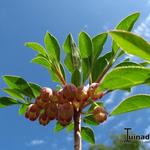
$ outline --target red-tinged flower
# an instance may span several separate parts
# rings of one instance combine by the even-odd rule
[[[103,108],[105,107],[100,106],[96,106],[93,111],[93,115],[96,122],[101,123],[103,123],[107,118],[107,113],[105,109]]]
[[[104,94],[103,92],[96,92],[96,90],[99,86],[99,83],[93,83],[89,86],[88,93],[89,97],[90,97],[94,100],[96,100],[102,98]]]
[[[52,120],[56,118],[57,116],[58,111],[57,104],[56,103],[52,103],[52,102],[48,104],[45,110],[46,115],[48,116],[50,120]]]
[[[35,104],[31,104],[31,106],[30,104],[25,115],[25,117],[32,121],[34,121],[39,117],[40,111],[39,107]]]
[[[58,100],[58,96],[57,92],[59,91],[53,90],[52,96],[50,97],[50,101],[56,103],[58,103],[59,99]]]
[[[44,109],[48,103],[49,102],[42,101],[44,100],[40,98],[42,97],[37,97],[35,101],[35,105],[36,103],[40,109]]]
[[[86,86],[82,86],[78,88],[77,91],[77,100],[81,102],[87,101],[88,97],[89,99],[88,92],[88,87]]]
[[[67,98],[64,98],[63,91],[63,89],[61,89],[57,92],[58,102],[59,104],[63,104],[68,102]]]
[[[51,96],[52,96],[53,92],[51,88],[43,87],[41,90],[40,97],[43,101],[48,102],[49,101]]]
[[[44,113],[40,115],[39,119],[39,123],[44,126],[48,124],[50,121],[49,117],[45,114],[47,113]]]
[[[100,112],[100,113],[94,115],[94,117],[95,121],[99,123],[104,123],[102,122],[106,121],[107,117],[107,114],[105,113]]]
[[[61,122],[68,122],[69,123],[72,119],[74,113],[74,109],[72,104],[68,102],[69,103],[66,103],[59,105],[58,110],[58,114],[57,119],[60,123],[64,124]]]
[[[64,98],[70,100],[68,101],[72,101],[76,98],[77,94],[77,89],[75,85],[71,84],[67,85],[65,85],[63,89],[63,94]]]
[[[98,92],[100,93],[96,93],[91,96],[92,99],[94,100],[101,99],[104,95],[104,93],[102,92]]]
[[[105,112],[107,111],[103,108],[105,107],[100,106],[96,106],[95,108],[94,106],[93,114],[96,114],[100,112]]]

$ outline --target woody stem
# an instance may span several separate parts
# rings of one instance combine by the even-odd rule
[[[74,112],[74,150],[82,150],[82,146],[81,135],[81,112],[76,110]]]

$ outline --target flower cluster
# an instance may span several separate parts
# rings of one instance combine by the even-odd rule
[[[50,121],[55,119],[58,120],[59,123],[64,126],[68,125],[72,120],[74,113],[75,110],[78,110],[83,108],[85,103],[90,98],[94,100],[96,100],[102,97],[103,95],[103,93],[96,93],[96,90],[98,86],[98,83],[92,83],[89,87],[85,86],[79,87],[77,88],[75,85],[71,84],[66,85],[61,89],[57,91],[46,87],[41,89],[40,95],[37,97],[34,104],[30,104],[25,115],[25,117],[32,121],[33,121],[39,118],[39,123],[42,125],[47,125]],[[96,116],[94,120],[99,121],[97,116],[96,109],[95,112]]]

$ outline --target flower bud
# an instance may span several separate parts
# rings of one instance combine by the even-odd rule
[[[77,94],[77,89],[75,85],[71,84],[67,85],[65,85],[63,89],[63,94],[64,98],[69,99],[67,100],[71,101],[76,98]]]
[[[59,99],[58,100],[58,96],[57,92],[59,91],[53,90],[52,96],[50,97],[50,101],[56,103],[58,103]]]
[[[107,118],[107,114],[105,113],[100,112],[100,113],[94,115],[94,117],[95,121],[99,123],[103,123]]]
[[[96,92],[97,87],[98,89],[99,83],[93,83],[89,86],[88,93],[89,97],[90,97],[94,100],[100,99],[104,94],[103,92],[97,93]]]
[[[104,107],[100,106],[96,106],[93,111],[93,114],[98,114],[96,113],[104,112],[105,114],[106,110],[105,111]]]
[[[39,119],[39,123],[44,126],[48,124],[49,122],[50,121],[48,116],[44,113],[40,115]]]
[[[93,115],[96,122],[100,123],[104,122],[107,118],[107,113],[105,109],[103,108],[105,107],[100,106],[96,106],[93,111]]]
[[[74,113],[74,109],[72,104],[70,103],[65,103],[60,105],[59,104],[58,111],[58,117],[57,118],[60,123],[62,123],[63,126],[65,124],[66,124],[67,121],[69,123],[72,119]],[[62,122],[63,122],[65,123],[63,124]]]
[[[64,97],[63,93],[63,89],[61,89],[57,92],[58,102],[59,104],[63,104],[68,102],[69,101],[65,98]]]
[[[40,109],[39,108],[36,104],[30,104],[25,115],[25,117],[32,121],[35,121],[38,117],[40,113]]]
[[[88,87],[84,86],[82,86],[78,88],[77,91],[77,100],[81,102],[82,102],[86,101],[89,97],[87,91],[88,93]]]
[[[48,102],[49,101],[51,96],[52,96],[53,92],[51,88],[49,88],[45,87],[41,89],[40,97],[43,101]]]
[[[40,109],[44,109],[48,103],[49,102],[42,101],[44,100],[40,98],[42,97],[37,97],[35,101],[35,105],[36,103]]]
[[[98,93],[93,93],[95,94],[90,97],[94,100],[96,100],[102,98],[104,95],[104,93],[102,92]]]
[[[48,104],[46,110],[45,108],[45,112],[49,119],[52,120],[56,118],[58,110],[57,108],[57,104],[56,103],[52,103],[52,102]]]

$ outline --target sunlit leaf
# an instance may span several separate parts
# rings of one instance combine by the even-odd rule
[[[72,73],[74,71],[74,67],[72,62],[72,58],[71,54],[67,54],[65,59],[64,62],[65,65],[68,70],[68,71]]]
[[[81,80],[81,76],[79,70],[75,70],[72,75],[71,80],[72,83],[78,87],[79,85],[80,87]]]
[[[24,115],[26,112],[29,105],[30,104],[22,104],[19,109],[19,113],[20,115]]]
[[[112,38],[122,50],[129,54],[131,54],[147,60],[150,61],[150,44],[141,37],[129,32],[124,31],[120,31],[116,30],[117,31],[110,31],[109,34],[110,34]]]
[[[47,32],[44,39],[45,46],[50,57],[54,58],[58,61],[60,61],[60,48],[58,43],[55,37],[48,32]]]
[[[73,73],[75,69],[79,70],[81,66],[80,53],[80,52],[77,46],[76,47],[76,43],[75,43],[71,34],[70,33],[67,37],[67,38],[64,43],[63,46],[64,49],[66,54],[65,61],[64,60],[65,64],[65,65],[70,72]]]
[[[89,58],[92,54],[92,42],[88,34],[84,32],[81,32],[79,35],[79,46],[81,58]]]
[[[82,127],[81,129],[81,133],[82,139],[92,144],[95,144],[95,138],[94,133],[92,129],[88,127]]]
[[[15,89],[4,88],[3,91],[10,95],[11,97],[16,98],[20,100],[24,101],[24,97],[22,93],[21,95],[21,92],[19,90]]]
[[[29,84],[32,90],[35,97],[35,98],[39,96],[40,95],[41,87],[37,84],[30,82],[29,83]]]
[[[112,53],[113,52],[110,52],[101,57],[96,60],[93,65],[92,74],[92,80],[93,82],[97,80],[100,75],[108,64],[109,60],[111,59]]]
[[[68,126],[67,124],[66,130],[67,128],[67,132],[71,132],[74,128],[74,123],[72,121]]]
[[[90,68],[91,66],[90,62],[88,58],[84,58],[83,60],[82,58],[82,77],[83,75],[82,79],[82,83],[86,83],[85,82],[89,76],[90,72]]]
[[[103,47],[107,39],[107,33],[102,33],[98,35],[93,38],[92,37],[93,49],[93,60],[95,60],[101,53],[103,49]]]
[[[129,88],[138,85],[142,84],[149,83],[150,75],[150,69],[148,68],[133,66],[129,66],[127,67],[118,67],[114,69],[105,76],[98,89],[97,88],[97,93],[98,91],[109,90],[114,90],[118,89]]]
[[[134,13],[128,16],[121,21],[116,27],[116,29],[121,30],[131,31],[135,23],[139,17],[140,13],[136,12],[137,13]],[[114,53],[116,53],[118,51],[119,47],[113,40],[113,43],[112,48]]]
[[[13,105],[21,104],[21,103],[12,98],[8,97],[0,97],[0,108],[2,108]]]
[[[64,125],[63,127],[58,121],[55,125],[54,131],[57,132],[59,132],[64,129]]]
[[[46,51],[45,48],[38,43],[34,42],[26,42],[25,45],[26,46],[38,52],[38,53],[42,53],[40,54],[46,55]]]
[[[121,62],[121,63],[116,65],[115,67],[130,66],[141,66],[141,67],[143,66],[134,62],[126,61],[123,62]]]
[[[88,115],[83,118],[83,122],[87,123],[85,124],[96,126],[100,124],[96,122],[92,114],[91,114],[89,115]]]
[[[71,55],[72,51],[71,43],[73,40],[72,36],[73,35],[69,34],[66,39],[63,45],[63,50],[64,48],[65,53],[70,53]]]
[[[150,108],[150,95],[137,95],[129,97],[128,98],[124,100],[115,108],[113,110],[110,115],[118,115],[120,114],[129,112],[138,110],[146,108]]]
[[[34,95],[30,86],[29,83],[22,78],[18,76],[14,76],[7,75],[3,76],[3,79],[8,86],[9,88],[13,89],[17,89],[23,94],[32,98],[34,98]]]
[[[47,59],[43,57],[39,56],[36,57],[31,60],[34,64],[35,63],[41,65],[46,68],[50,68],[51,66],[51,65]]]

